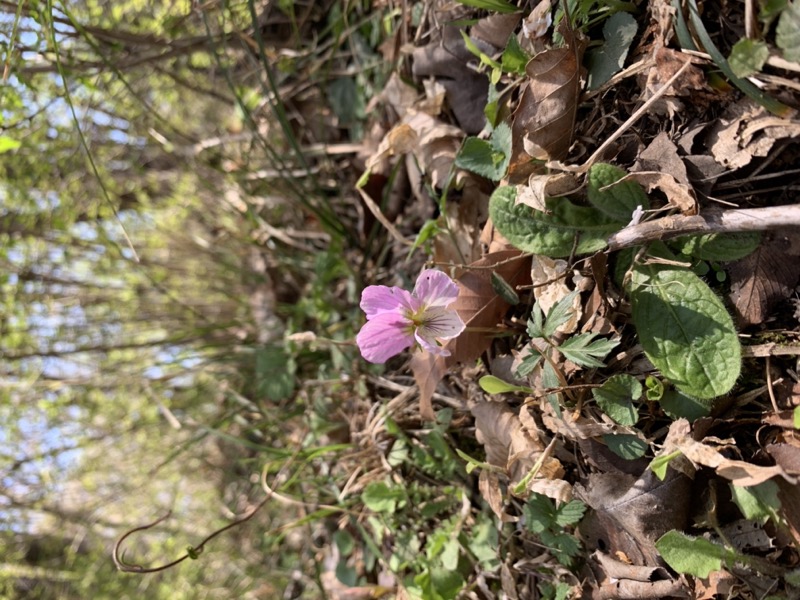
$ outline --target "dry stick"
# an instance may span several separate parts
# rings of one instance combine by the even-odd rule
[[[357,187],[363,201],[378,221],[384,226],[394,239],[404,245],[410,246],[414,244],[406,239],[393,225],[382,212],[380,208],[370,196],[362,188]]]
[[[673,215],[627,227],[612,235],[608,240],[608,249],[613,251],[654,241],[671,239],[682,236],[709,233],[726,233],[760,231],[800,226],[800,205],[790,205],[753,209],[736,209],[702,215]]]

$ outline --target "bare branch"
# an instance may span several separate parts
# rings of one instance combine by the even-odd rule
[[[684,236],[711,233],[725,233],[763,231],[800,226],[800,205],[791,205],[753,209],[737,209],[694,216],[674,215],[626,227],[608,238],[608,247],[611,251],[659,240],[666,240]]]

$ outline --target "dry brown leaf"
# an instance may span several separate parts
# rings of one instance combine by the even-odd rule
[[[701,92],[708,90],[703,69],[693,64],[673,83],[671,87],[650,109],[657,114],[667,114],[672,115],[683,108],[682,102],[676,98],[686,96],[697,99]],[[666,82],[679,71],[690,58],[687,54],[664,47],[660,47],[655,50],[654,55],[656,66],[648,71],[646,81],[643,86],[644,92],[639,100],[645,102],[661,90]]]
[[[788,297],[794,289],[800,277],[800,261],[795,256],[787,261],[787,255],[793,246],[791,238],[798,238],[795,232],[787,232],[788,235],[771,234],[753,253],[738,261],[731,263],[728,269],[731,281],[730,299],[733,303],[739,325],[744,326],[763,323],[775,305]]]
[[[522,13],[513,13],[507,14],[497,13],[481,19],[472,28],[470,32],[471,37],[482,40],[491,45],[498,50],[505,48],[510,37],[519,23],[522,17]]]
[[[485,469],[480,471],[478,483],[480,494],[486,501],[496,516],[503,522],[512,522],[517,520],[517,518],[506,513],[504,509],[504,504],[503,495],[500,484],[500,474]]]
[[[759,105],[748,99],[744,99],[728,107],[723,115],[716,123],[710,135],[710,147],[712,155],[719,164],[734,170],[749,164],[754,157],[766,157],[777,140],[796,137],[800,132],[800,122],[776,117],[772,115]]]
[[[529,432],[523,426],[519,416],[504,402],[490,402],[482,401],[473,405],[471,411],[475,418],[476,432],[478,441],[483,444],[486,452],[486,462],[505,469],[510,479],[510,487],[514,488],[538,463],[538,470],[535,479],[560,480],[564,475],[564,470],[559,461],[545,452],[545,446],[536,432]],[[553,494],[559,499],[571,493],[570,485],[544,485],[537,487],[542,493]]]
[[[481,228],[479,224],[485,222],[488,216],[488,197],[479,182],[469,174],[463,180],[461,197],[456,201],[448,201],[442,218],[447,222],[448,235],[437,235],[434,240],[434,261],[440,265],[468,264],[478,259],[481,251],[480,238]]]
[[[551,48],[534,56],[525,68],[530,80],[525,87],[513,117],[512,128],[512,154],[508,176],[515,180],[526,178],[535,170],[531,165],[531,158],[548,161],[565,159],[571,145],[578,99],[580,94],[580,75],[579,71],[582,49],[574,42],[559,48]]]
[[[565,172],[538,175],[533,173],[529,178],[527,186],[523,185],[517,186],[516,204],[524,204],[542,212],[546,211],[546,202],[548,198],[566,195],[577,190],[580,186],[574,174]]]
[[[563,410],[560,417],[556,415],[550,403],[543,398],[541,404],[543,425],[551,432],[562,435],[571,441],[575,441],[597,437],[608,434],[631,434],[636,435],[636,430],[613,423],[601,422],[586,418],[571,411]]]
[[[451,353],[448,357],[434,356],[427,352],[415,352],[410,362],[410,367],[420,391],[420,413],[425,420],[435,420],[432,404],[432,396],[448,369],[457,363],[469,363],[477,359],[489,346],[494,338],[494,333],[487,331],[495,327],[505,314],[509,307],[508,303],[496,294],[491,284],[491,274],[493,269],[512,286],[526,284],[529,280],[529,261],[519,250],[506,250],[489,254],[468,266],[457,279],[459,298],[451,305],[459,314],[467,328],[460,336],[448,342],[445,347]]]
[[[591,518],[579,526],[580,531],[594,542],[590,547],[599,547],[612,554],[621,550],[634,564],[655,566],[660,564],[655,542],[660,536],[672,529],[683,530],[688,520],[691,485],[691,479],[671,469],[664,481],[660,481],[650,469],[646,469],[639,478],[618,473],[592,473],[585,484],[575,486],[575,493],[595,511]]]
[[[657,172],[648,171],[630,173],[623,178],[623,180],[631,178],[636,181],[645,188],[648,192],[655,188],[660,189],[666,196],[670,204],[679,209],[683,214],[690,215],[698,214],[697,202],[692,187],[688,184],[678,181],[673,175],[663,172]]]
[[[691,186],[689,182],[686,166],[678,153],[677,148],[666,132],[661,132],[651,142],[645,150],[640,153],[634,166],[631,171],[633,178],[646,188],[648,192],[655,188],[660,189],[666,196],[670,204],[680,209],[683,214],[697,214],[697,203]]]
[[[779,465],[771,466],[761,466],[738,460],[733,460],[723,457],[718,448],[695,440],[690,436],[690,425],[687,419],[679,419],[672,423],[663,447],[663,453],[668,454],[677,450],[693,463],[715,469],[716,473],[725,478],[730,480],[737,486],[746,487],[760,484],[767,480],[777,476],[781,476],[786,480],[796,484],[795,478],[791,476]]]
[[[438,81],[447,91],[447,100],[461,128],[468,134],[473,135],[478,133],[483,129],[486,119],[483,111],[487,102],[488,88],[488,80],[485,74],[479,73],[470,68],[469,63],[476,60],[472,53],[467,49],[458,27],[451,25],[444,25],[441,31],[441,39],[433,41],[427,45],[414,50],[412,56],[412,71],[415,78],[437,77]],[[472,39],[477,47],[491,56],[494,47],[478,39]]]

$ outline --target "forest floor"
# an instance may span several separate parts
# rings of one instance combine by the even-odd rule
[[[356,529],[376,542],[338,547],[338,563],[354,570],[350,588],[338,577],[330,590],[338,598],[373,597],[383,590],[398,597],[449,598],[786,598],[800,595],[799,546],[800,405],[798,303],[800,240],[797,198],[800,7],[744,3],[668,3],[575,3],[569,16],[548,1],[520,10],[501,0],[416,4],[380,50],[394,68],[380,93],[369,99],[361,191],[364,232],[379,227],[387,243],[369,258],[364,283],[410,289],[424,266],[444,271],[458,283],[458,297],[448,306],[467,324],[464,334],[443,343],[449,357],[417,347],[362,376],[370,392],[368,409],[353,414],[350,438],[362,448],[354,484],[368,513]]]

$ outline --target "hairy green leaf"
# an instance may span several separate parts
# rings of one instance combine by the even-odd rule
[[[678,390],[666,390],[660,398],[659,401],[662,408],[672,419],[685,418],[691,422],[709,414],[713,404],[707,400],[695,398]]]
[[[743,232],[739,233],[709,234],[694,236],[687,236],[678,240],[674,246],[683,254],[691,255],[702,260],[724,262],[737,260],[748,255],[757,249],[761,241],[762,237],[760,232]]]
[[[607,434],[603,436],[603,440],[610,450],[622,458],[628,460],[634,460],[643,456],[647,453],[648,446],[647,442],[632,434]]]
[[[741,349],[733,322],[721,301],[702,279],[689,270],[675,266],[645,262],[634,267],[630,290],[632,317],[645,353],[652,363],[681,390],[690,395],[703,399],[715,398],[730,391],[739,375],[741,367]],[[661,254],[669,254],[661,244]]]
[[[576,254],[588,254],[600,250],[606,246],[606,240],[620,225],[593,208],[576,206],[563,198],[548,199],[546,203],[547,212],[536,211],[523,204],[515,204],[516,190],[513,186],[504,186],[496,189],[491,198],[489,209],[491,218],[497,230],[516,247],[526,252],[531,252],[557,258],[571,255],[574,249]]]
[[[525,75],[525,67],[530,59],[530,55],[521,47],[515,35],[511,35],[501,58],[501,62],[502,66],[505,71],[521,75]]]
[[[771,479],[754,486],[742,487],[730,483],[732,498],[739,508],[746,519],[757,521],[763,524],[769,518],[777,519],[781,504],[778,494],[779,490],[778,485]]]
[[[632,402],[641,398],[643,391],[641,383],[631,375],[619,374],[611,377],[603,383],[601,387],[592,390],[592,394],[601,410],[616,422],[622,425],[634,426],[638,419],[638,413]]]
[[[656,543],[656,547],[664,560],[677,572],[690,574],[698,577],[705,578],[713,571],[721,569],[723,560],[731,559],[731,553],[723,547],[713,543],[703,538],[692,538],[678,531],[672,530],[663,535]]]
[[[754,40],[747,38],[743,38],[734,45],[728,60],[732,70],[738,77],[747,77],[761,70],[769,55],[769,50],[767,44],[762,40]]]
[[[789,3],[780,15],[776,29],[776,45],[783,50],[783,55],[785,59],[796,62],[800,61],[800,3],[796,1]]]
[[[640,206],[645,210],[649,209],[649,199],[644,190],[639,183],[630,179],[621,181],[627,174],[624,170],[612,165],[604,163],[599,163],[592,166],[588,173],[587,184],[587,197],[590,203],[609,217],[620,223],[628,223],[634,211]]]

